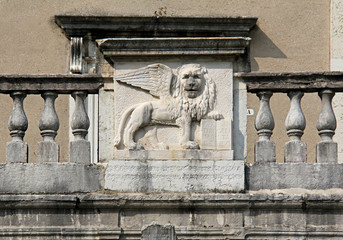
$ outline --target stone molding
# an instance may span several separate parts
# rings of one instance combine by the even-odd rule
[[[97,43],[100,50],[104,55],[105,58],[125,56],[131,57],[132,56],[138,57],[147,56],[155,56],[153,55],[163,56],[196,55],[194,56],[203,55],[218,55],[241,55],[245,53],[251,39],[247,37],[218,37],[216,38],[113,38],[98,40]]]
[[[96,238],[113,239],[131,239],[140,240],[144,229],[151,224],[161,224],[175,228],[176,238],[181,239],[237,239],[278,239],[282,238],[297,239],[339,239],[343,237],[343,230],[340,224],[343,207],[343,194],[325,193],[320,194],[314,193],[301,194],[259,193],[251,192],[247,194],[115,194],[29,195],[0,195],[0,209],[5,213],[1,220],[2,226],[0,236],[10,238],[20,237],[22,239],[54,239],[58,238],[79,239],[92,239]],[[20,219],[20,228],[10,227]]]
[[[114,37],[119,38],[147,38],[156,37],[160,38],[167,37],[247,37],[250,30],[256,25],[257,17],[227,17],[223,18],[205,17],[155,17],[133,16],[88,16],[56,15],[55,20],[56,24],[64,31],[68,38],[73,37],[84,37],[87,35],[95,39]]]
[[[105,59],[111,63],[114,63],[113,57],[141,57],[145,57],[198,56],[239,56],[242,58],[236,61],[240,64],[238,68],[244,71],[250,71],[249,58],[249,46],[251,38],[248,37],[251,30],[256,24],[258,17],[229,17],[225,18],[197,17],[149,17],[127,16],[76,16],[60,15],[55,17],[55,22],[64,32],[71,41],[71,72],[78,72],[82,67],[82,56],[78,50],[83,38],[97,43],[99,49],[104,55]]]
[[[42,93],[42,91],[58,91],[58,93],[70,93],[73,91],[86,91],[89,93],[98,93],[100,87],[101,88],[108,77],[103,76],[100,74],[84,74],[80,75],[64,74],[0,74],[0,93],[9,93],[13,91],[25,91],[25,93],[32,94]]]
[[[193,208],[206,209],[222,208],[229,209],[259,209],[263,210],[292,209],[300,209],[304,210],[319,209],[332,209],[343,210],[343,195],[342,190],[335,194],[335,191],[328,190],[323,192],[310,191],[300,194],[289,194],[281,192],[277,193],[261,193],[252,191],[245,193],[202,193],[180,194],[171,193],[157,194],[126,193],[103,194],[99,193],[83,194],[53,194],[49,195],[37,194],[23,195],[25,194],[15,195],[0,195],[0,209],[56,209],[71,209],[75,208],[82,209],[90,209],[94,208],[105,209],[151,209]]]
[[[264,72],[242,73],[234,73],[234,79],[241,80],[246,84],[248,92],[268,91],[277,92],[288,92],[292,90],[306,92],[318,92],[323,89],[330,89],[338,91],[343,91],[343,72],[337,72],[283,72],[279,73],[273,72]]]

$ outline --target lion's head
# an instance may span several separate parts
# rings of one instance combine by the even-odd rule
[[[182,112],[186,112],[192,119],[197,119],[198,121],[204,116],[211,110],[213,109],[215,101],[215,85],[214,81],[210,78],[208,74],[207,69],[199,64],[185,64],[178,68],[176,76],[173,81],[173,97],[176,101],[170,109],[178,116],[182,116]]]

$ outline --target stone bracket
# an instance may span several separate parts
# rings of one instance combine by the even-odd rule
[[[70,62],[70,72],[73,73],[82,73],[83,65],[82,63],[83,59],[82,60],[83,54],[83,38],[81,37],[71,37],[70,40],[71,49]]]

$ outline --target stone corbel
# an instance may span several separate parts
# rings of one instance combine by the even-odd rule
[[[83,66],[82,62],[83,62],[82,56],[83,58],[83,38],[81,37],[71,37],[70,40],[71,51],[70,60],[70,72],[74,74],[81,74],[82,72]]]

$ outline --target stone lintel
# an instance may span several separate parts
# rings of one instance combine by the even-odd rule
[[[247,167],[246,175],[247,179],[247,190],[278,189],[287,189],[296,188],[314,190],[337,188],[343,188],[342,174],[343,168],[343,164],[331,163],[316,163],[314,164],[308,163],[256,163]]]

